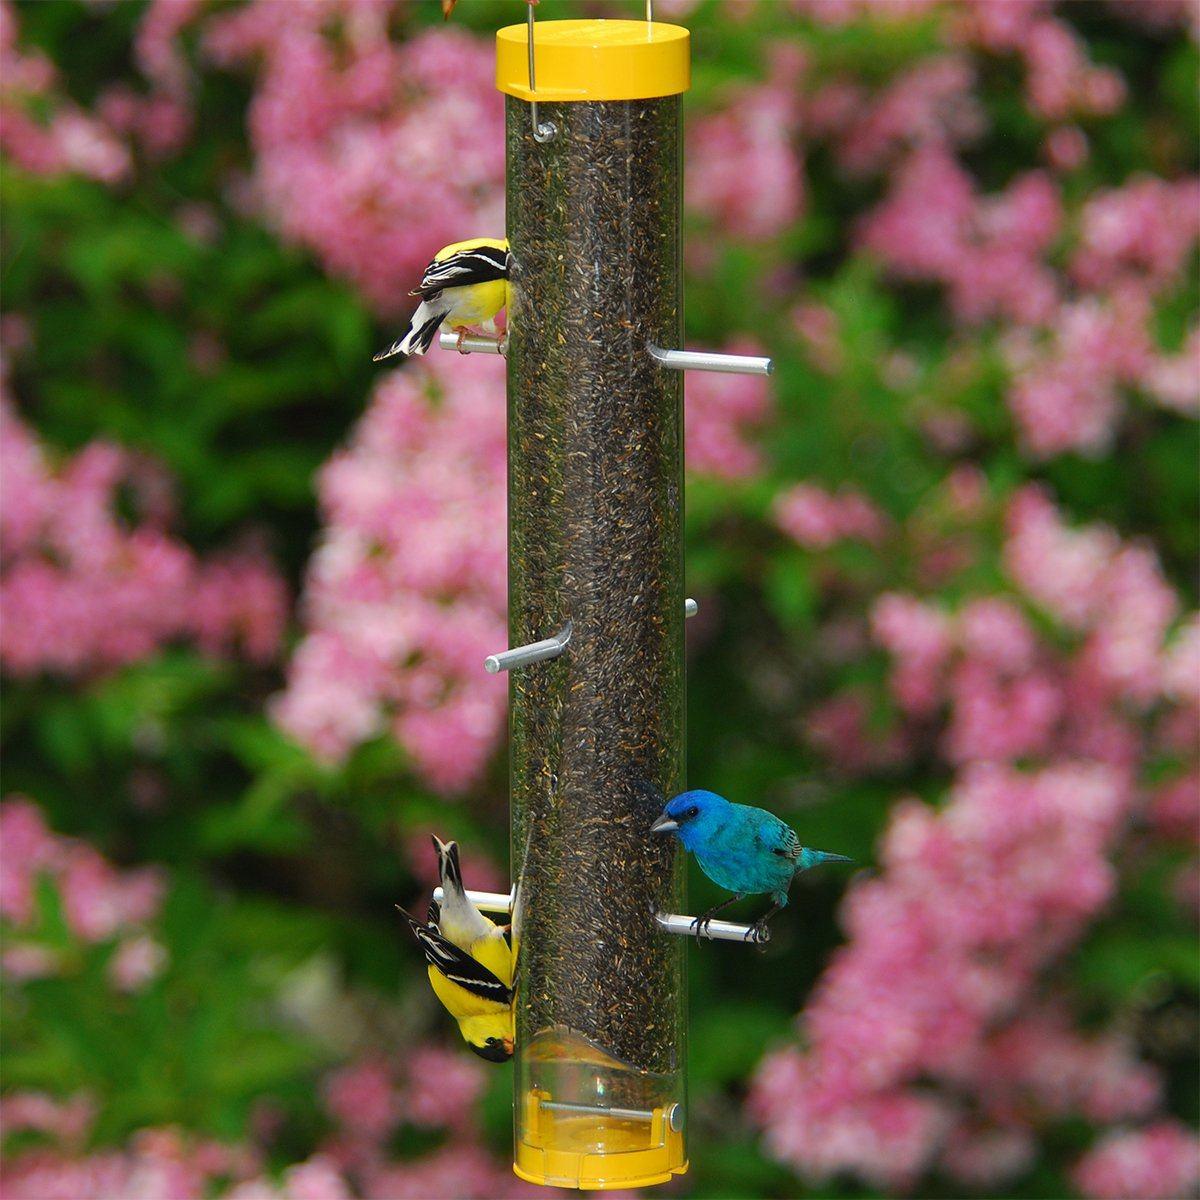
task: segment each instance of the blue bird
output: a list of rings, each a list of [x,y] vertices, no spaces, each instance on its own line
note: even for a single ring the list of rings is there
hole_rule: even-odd
[[[825,862],[852,862],[848,856],[802,847],[796,833],[780,819],[765,809],[734,803],[711,791],[691,790],[673,798],[650,828],[651,833],[674,833],[685,848],[694,854],[704,872],[714,883],[736,894],[698,917],[694,925],[698,936],[704,934],[715,913],[749,894],[770,893],[774,906],[755,923],[756,940],[765,940],[767,922],[788,903],[788,889],[796,874]]]

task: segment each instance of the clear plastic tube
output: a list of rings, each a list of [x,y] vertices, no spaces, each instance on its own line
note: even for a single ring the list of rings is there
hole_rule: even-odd
[[[685,990],[683,942],[658,928],[655,912],[685,912],[682,863],[674,845],[647,832],[665,798],[682,788],[684,746],[682,376],[655,363],[646,345],[678,346],[681,338],[680,239],[680,103],[675,96],[653,100],[543,104],[541,112],[558,130],[549,143],[533,139],[526,103],[508,98],[508,233],[513,261],[508,343],[510,646],[538,642],[571,623],[570,643],[560,656],[510,673],[512,860],[517,892],[513,929],[518,951],[515,1169],[526,1180],[569,1187],[623,1188],[660,1182],[685,1169]]]

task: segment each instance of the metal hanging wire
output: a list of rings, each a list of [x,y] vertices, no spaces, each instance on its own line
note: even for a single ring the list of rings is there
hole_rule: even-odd
[[[527,28],[529,89],[532,94],[536,94],[535,56],[535,19],[534,8],[539,0],[527,0]],[[536,99],[531,98],[531,117],[533,136],[536,142],[545,143],[553,139],[557,133],[557,127],[552,121],[540,122],[539,117],[539,107]],[[648,10],[653,0],[647,0]]]

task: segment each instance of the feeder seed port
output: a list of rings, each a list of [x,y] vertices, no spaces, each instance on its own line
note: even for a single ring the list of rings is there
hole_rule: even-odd
[[[702,371],[712,373],[727,373],[770,377],[774,371],[773,360],[768,357],[718,353],[714,352],[664,349],[648,343],[647,351],[658,364],[667,369],[679,371]],[[507,350],[507,336],[493,337],[482,335],[468,335],[460,339],[458,334],[448,331],[440,334],[439,345],[443,350],[459,350],[463,353],[481,353],[505,355]]]
[[[491,674],[526,666],[558,657],[569,644],[572,624],[568,622],[560,632],[552,637],[497,653],[486,658],[484,664],[486,671]],[[698,614],[698,601],[688,597],[684,603],[685,619]]]
[[[766,929],[760,930],[754,926],[714,919],[706,924],[704,939],[740,942],[750,944],[764,944],[770,940],[770,931]],[[662,931],[679,936],[698,937],[697,918],[688,915],[661,913],[655,913],[655,919]],[[512,894],[467,890],[466,896],[479,910],[501,913],[511,913],[512,903]],[[439,887],[433,891],[433,900],[440,905],[443,901],[443,889]]]

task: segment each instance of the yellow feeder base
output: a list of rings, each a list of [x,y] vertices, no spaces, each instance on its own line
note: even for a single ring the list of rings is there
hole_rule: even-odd
[[[557,1111],[547,1106],[553,1103],[548,1094],[535,1089],[525,1098],[525,1121],[515,1148],[514,1173],[534,1184],[591,1190],[607,1190],[646,1186],[666,1182],[674,1175],[686,1172],[689,1166],[684,1156],[682,1129],[672,1127],[669,1108],[655,1108],[648,1123],[631,1112],[628,1116],[594,1110],[580,1112],[577,1106],[562,1106],[571,1111]]]

